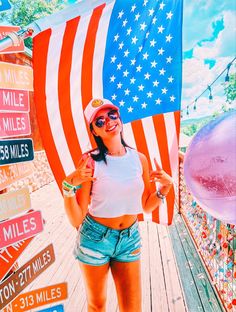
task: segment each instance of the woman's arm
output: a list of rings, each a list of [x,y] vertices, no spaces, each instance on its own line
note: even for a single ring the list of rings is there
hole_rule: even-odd
[[[91,160],[90,156],[88,156],[84,159],[83,157],[80,162],[77,169],[63,180],[74,186],[81,185],[81,189],[80,187],[73,196],[67,196],[65,191],[64,200],[64,205],[66,213],[70,222],[74,227],[78,228],[82,222],[87,212],[90,199],[90,194],[92,185],[92,181],[96,179],[93,176],[93,169],[87,166],[89,160]]]
[[[77,190],[75,196],[69,197],[68,197],[64,195],[64,205],[66,213],[70,222],[72,226],[78,228],[79,226],[82,222],[87,212],[89,203],[90,201],[90,192],[92,184],[92,182],[87,182],[82,184],[82,188]]]
[[[162,199],[157,196],[157,192],[151,192],[151,186],[150,182],[151,182],[149,170],[149,167],[147,159],[145,155],[139,152],[139,156],[142,164],[143,170],[144,191],[142,197],[142,203],[144,212],[149,213],[150,213],[161,205],[162,201]],[[161,169],[155,161],[156,167],[157,170],[152,172],[152,179],[153,181],[156,177],[158,179],[161,184],[161,186],[159,190],[162,195],[166,196],[171,188],[173,184],[172,178],[166,173]]]

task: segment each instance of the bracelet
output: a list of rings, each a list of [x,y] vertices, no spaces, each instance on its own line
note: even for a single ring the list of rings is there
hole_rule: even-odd
[[[164,204],[164,200],[166,197],[166,195],[161,194],[160,190],[157,190],[156,195],[157,197],[161,199]]]
[[[71,190],[75,190],[76,191],[78,189],[82,188],[82,184],[75,186],[71,184],[64,180],[62,183],[62,187],[63,186]]]
[[[74,197],[75,195],[75,191],[73,190],[65,190],[63,187],[62,191],[64,196],[69,197]]]

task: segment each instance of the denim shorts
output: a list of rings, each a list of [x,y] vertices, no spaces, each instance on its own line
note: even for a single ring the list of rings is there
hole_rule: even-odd
[[[111,261],[128,262],[139,260],[140,258],[141,239],[139,229],[138,221],[136,221],[128,228],[121,230],[113,229],[99,223],[87,214],[78,230],[74,252],[75,258],[84,263],[95,266],[103,265]]]

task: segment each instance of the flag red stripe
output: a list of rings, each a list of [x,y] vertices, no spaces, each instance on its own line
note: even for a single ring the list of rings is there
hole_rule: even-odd
[[[132,128],[136,145],[138,151],[144,154],[147,158],[149,165],[150,169],[151,167],[151,162],[147,144],[146,141],[146,139],[143,127],[141,120],[136,120],[131,123]],[[151,191],[155,191],[155,187],[153,183],[151,186]],[[143,215],[139,215],[139,220],[143,220]]]
[[[98,28],[99,21],[104,7],[105,7],[105,3],[95,9],[92,14],[88,28],[85,42],[83,55],[82,70],[81,86],[82,96],[82,102],[83,108],[85,108],[87,104],[92,98],[93,96],[92,91],[92,87],[91,83],[93,80],[92,76],[93,72],[93,58],[95,46],[96,36]]]
[[[35,73],[34,78],[34,90],[35,103],[37,103],[36,108],[39,127],[48,160],[50,164],[52,171],[59,186],[61,188],[60,182],[61,182],[65,175],[64,170],[58,155],[57,149],[54,142],[47,113],[46,98],[46,89],[45,87],[46,77],[47,57],[50,38],[51,34],[51,30],[49,29],[39,34],[39,35],[34,38],[33,68]]]
[[[160,114],[153,116],[153,122],[156,134],[157,141],[159,148],[162,167],[168,174],[172,175],[169,156],[168,143],[165,123],[164,116],[163,114]],[[168,212],[168,224],[171,222],[173,215],[174,195],[174,189],[172,188],[168,194],[167,199],[166,197],[167,202]]]
[[[162,165],[162,167],[167,173],[171,175],[171,170],[169,158],[168,144],[167,137],[165,122],[163,114],[159,114],[152,117],[153,118],[153,122],[156,134],[157,141],[159,148],[160,152],[160,156]]]
[[[101,18],[102,12],[105,6],[105,4],[103,4],[94,9],[93,13],[91,17],[87,32],[84,48],[82,65],[81,76],[81,88],[82,102],[83,110],[84,110],[88,103],[93,97],[92,90],[92,86],[91,84],[93,80],[92,78],[93,70],[93,59],[96,37],[97,31],[100,18]],[[92,139],[91,142],[93,149],[96,145],[93,139]],[[86,124],[88,133],[90,133],[89,127],[88,127],[86,122]],[[91,135],[90,138],[91,138],[93,137]]]
[[[58,95],[60,112],[61,120],[63,126],[63,130],[65,135],[69,150],[75,166],[77,165],[79,157],[82,153],[78,139],[72,115],[71,105],[70,90],[70,76],[72,61],[73,46],[76,33],[80,19],[80,16],[67,22],[63,38],[63,42],[62,46],[59,66],[58,77]],[[77,105],[80,105],[79,100]]]

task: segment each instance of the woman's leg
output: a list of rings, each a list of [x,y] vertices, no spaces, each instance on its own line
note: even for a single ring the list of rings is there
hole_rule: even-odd
[[[88,312],[104,312],[105,310],[106,305],[107,289],[107,280],[109,268],[109,263],[99,266],[93,266],[79,262],[80,266],[85,281],[85,285],[88,305]]]
[[[111,270],[114,280],[116,287],[119,306],[120,312],[142,312],[141,291],[141,275],[140,260],[130,262],[125,262],[111,261]]]

